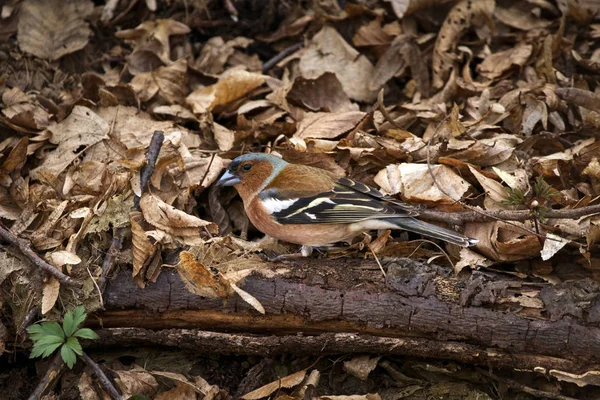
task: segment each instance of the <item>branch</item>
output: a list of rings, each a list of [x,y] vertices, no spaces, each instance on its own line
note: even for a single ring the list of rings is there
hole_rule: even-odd
[[[141,186],[141,193],[144,193],[147,189],[148,184],[151,176],[154,171],[157,160],[164,141],[164,133],[161,131],[155,131],[150,142],[146,156],[147,164],[142,168],[140,176]],[[136,195],[134,197],[134,209],[139,210],[140,197]]]
[[[100,339],[87,343],[87,347],[127,346],[156,345],[188,349],[203,353],[212,353],[246,355],[258,355],[262,357],[269,357],[280,354],[322,355],[327,354],[359,354],[363,353],[397,355],[453,360],[469,364],[474,364],[497,368],[513,367],[517,364],[520,368],[532,370],[537,367],[549,369],[573,370],[577,368],[577,363],[564,359],[555,357],[522,353],[509,353],[497,348],[488,348],[461,342],[407,337],[401,338],[383,337],[353,333],[327,333],[316,335],[265,335],[225,333],[192,329],[178,329],[150,330],[138,328],[106,328],[98,332]]]
[[[19,249],[35,266],[43,270],[57,279],[61,283],[68,286],[81,287],[81,283],[64,274],[55,267],[49,264],[36,254],[25,241],[16,237],[2,226],[0,226],[0,237]]]
[[[531,212],[528,210],[506,210],[484,211],[477,212],[471,211],[459,212],[447,212],[432,210],[420,210],[419,215],[426,219],[443,222],[447,222],[451,224],[461,224],[465,222],[484,222],[498,219],[510,221],[524,221],[531,218]],[[573,209],[547,210],[544,214],[544,218],[552,218],[575,219],[600,213],[600,204],[589,206]]]
[[[106,393],[108,393],[112,400],[122,400],[123,398],[121,394],[117,390],[112,383],[104,373],[97,363],[90,358],[84,351],[80,357],[94,372],[100,384]]]
[[[28,400],[36,400],[40,399],[42,395],[50,386],[61,374],[63,370],[65,365],[62,359],[60,351],[57,351],[55,355],[46,372],[36,388],[33,393],[29,396]]]
[[[299,42],[284,49],[273,57],[264,63],[262,69],[262,73],[265,73],[275,66],[278,63],[286,57],[301,49],[304,45],[304,42]]]

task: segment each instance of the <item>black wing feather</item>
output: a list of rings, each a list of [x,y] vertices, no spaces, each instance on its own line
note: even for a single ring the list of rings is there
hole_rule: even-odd
[[[384,196],[380,191],[362,183],[346,178],[341,178],[331,191],[308,197],[300,198],[289,207],[272,214],[280,224],[311,224],[318,223],[323,224],[346,223],[352,223],[374,218],[399,217],[408,217],[417,215],[416,211],[409,206],[394,199]],[[280,200],[289,200],[277,197],[277,191],[268,190],[260,194],[263,200],[268,197]]]

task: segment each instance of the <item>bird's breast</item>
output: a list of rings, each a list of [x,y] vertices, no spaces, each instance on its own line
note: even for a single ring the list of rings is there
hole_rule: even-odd
[[[277,222],[269,211],[274,208],[280,208],[288,204],[274,204],[266,203],[257,196],[245,207],[248,218],[257,229],[267,235],[277,239],[292,243],[309,246],[322,246],[351,239],[356,233],[349,231],[349,224],[281,224]]]

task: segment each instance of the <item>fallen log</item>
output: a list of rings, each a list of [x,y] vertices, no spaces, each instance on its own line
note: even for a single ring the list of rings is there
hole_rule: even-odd
[[[595,369],[600,362],[600,303],[592,296],[585,303],[576,297],[583,291],[598,293],[598,284],[590,280],[551,286],[541,282],[531,283],[490,272],[472,272],[457,277],[447,269],[404,259],[388,264],[385,278],[373,261],[343,259],[339,260],[308,260],[301,267],[291,268],[288,274],[269,279],[257,273],[246,278],[242,288],[259,300],[267,313],[261,315],[237,296],[225,301],[197,296],[187,291],[177,272],[163,272],[156,283],[141,289],[134,285],[129,274],[124,271],[110,281],[105,292],[105,311],[97,314],[104,328],[114,328],[101,331],[100,344],[140,344],[144,342],[214,352],[244,354],[303,353],[389,353],[454,360],[487,366],[517,368],[547,372],[553,369],[578,373]]]

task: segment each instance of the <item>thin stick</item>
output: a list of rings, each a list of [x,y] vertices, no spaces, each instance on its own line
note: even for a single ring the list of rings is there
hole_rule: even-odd
[[[61,283],[68,286],[81,287],[83,284],[66,275],[53,266],[49,264],[40,257],[32,250],[27,242],[15,236],[3,227],[0,224],[0,237],[19,249],[35,266],[43,270],[57,279]]]
[[[60,352],[56,352],[52,361],[49,365],[44,375],[32,394],[29,396],[28,400],[36,400],[40,399],[43,394],[62,373],[65,365],[62,359]]]
[[[106,393],[108,393],[112,400],[122,400],[123,398],[112,383],[104,373],[97,363],[90,358],[84,351],[80,357],[94,372],[100,384]]]
[[[122,228],[118,228],[116,232],[112,239],[111,244],[103,261],[102,268],[102,272],[98,284],[99,289],[102,295],[103,294],[107,284],[107,278],[113,268],[114,264],[114,258],[115,254],[121,250],[123,241],[124,232]]]
[[[292,54],[297,51],[304,46],[304,42],[299,42],[284,49],[273,57],[264,63],[262,69],[262,73],[266,73],[268,71],[287,56]]]
[[[146,156],[147,164],[142,168],[140,176],[141,186],[141,193],[145,193],[151,176],[154,171],[157,159],[164,141],[164,133],[161,131],[155,131],[149,145],[148,150]],[[136,195],[134,197],[134,209],[139,210],[140,197]]]
[[[26,329],[38,315],[40,311],[40,307],[34,306],[28,312],[19,327],[18,332],[17,330],[18,335],[22,335],[24,334]]]

